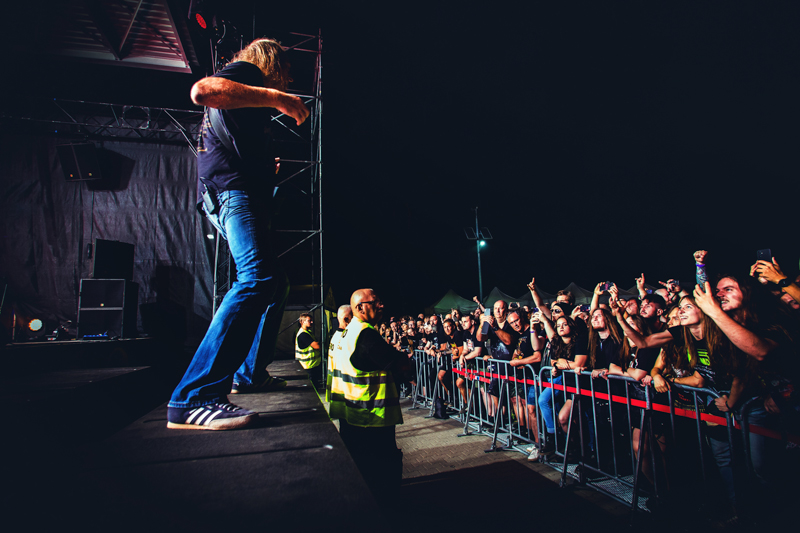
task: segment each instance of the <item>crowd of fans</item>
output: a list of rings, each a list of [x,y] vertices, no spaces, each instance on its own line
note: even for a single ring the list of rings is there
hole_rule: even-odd
[[[648,386],[654,402],[694,410],[694,399],[686,396],[687,386],[698,390],[700,410],[723,417],[730,412],[738,420],[776,432],[782,439],[749,432],[752,477],[751,490],[742,490],[742,480],[748,479],[738,438],[731,447],[726,426],[705,422],[701,431],[731,518],[746,508],[751,511],[785,493],[785,477],[797,472],[798,448],[787,435],[800,436],[800,286],[785,275],[775,258],[760,259],[750,267],[749,277],[722,273],[711,280],[706,271],[707,251],[694,252],[696,285],[684,288],[677,279],[660,282],[663,288],[653,291],[646,288],[644,274],[635,279],[639,296],[624,296],[614,283],[604,282],[596,285],[590,304],[576,305],[573,294],[561,290],[549,305],[539,294],[535,278],[528,284],[534,307],[497,300],[488,314],[477,297],[475,310],[450,309],[449,314],[393,318],[379,327],[387,342],[412,356],[418,349],[435,358],[443,398],[465,406],[468,392],[464,375],[452,373],[453,368],[473,369],[478,358],[507,361],[513,368],[530,364],[537,374],[542,367],[553,367],[546,381],[569,384],[569,380],[608,380],[609,376],[624,376],[636,381],[641,395]],[[526,395],[515,389],[510,401],[520,428],[530,428],[534,437],[530,460],[553,451],[554,434],[565,435],[574,412],[572,401],[589,402],[582,412],[592,412],[591,397],[576,398],[548,387],[528,387]],[[656,463],[651,465],[648,432],[643,436],[642,469],[647,484],[659,480],[662,494],[683,498],[695,466],[670,447],[675,446],[665,415],[652,414]],[[480,390],[489,417],[498,413],[499,379]],[[631,417],[630,436],[635,454],[639,454],[640,430],[637,417]],[[686,417],[674,430],[691,432],[696,422]],[[590,436],[597,433],[590,420],[583,420]],[[544,422],[542,436],[537,429],[537,416]],[[591,449],[596,445],[590,437],[587,446]],[[681,471],[684,483],[674,478]]]

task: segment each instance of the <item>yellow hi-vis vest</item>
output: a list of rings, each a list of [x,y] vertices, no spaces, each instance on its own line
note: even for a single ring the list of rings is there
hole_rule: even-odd
[[[296,334],[295,351],[295,357],[301,364],[304,369],[310,369],[321,365],[321,355],[319,350],[315,350],[311,345],[301,350],[298,346],[297,340],[304,331],[301,327]],[[305,331],[311,337],[313,342],[317,342],[310,331]]]
[[[332,335],[328,351],[326,385],[326,401],[331,402],[331,393],[332,373],[333,365],[332,360],[334,351],[338,348],[339,350],[341,346],[342,330],[337,330]]]
[[[398,394],[391,372],[385,371],[362,371],[353,367],[350,360],[355,351],[357,340],[363,330],[374,327],[354,317],[342,334],[335,347],[331,351],[331,384],[329,389],[330,413],[331,418],[343,419],[351,425],[362,427],[384,427],[403,423]]]

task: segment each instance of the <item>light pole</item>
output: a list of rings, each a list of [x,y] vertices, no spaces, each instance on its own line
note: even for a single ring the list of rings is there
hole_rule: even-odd
[[[491,233],[487,227],[480,228],[478,218],[478,207],[475,207],[475,226],[474,230],[470,227],[465,228],[465,233],[468,240],[476,240],[476,246],[478,269],[479,295],[479,299],[483,301],[482,271],[481,264],[481,248],[486,245],[485,241],[493,239]]]

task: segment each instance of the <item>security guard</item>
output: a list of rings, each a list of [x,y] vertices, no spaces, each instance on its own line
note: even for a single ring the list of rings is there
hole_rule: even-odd
[[[337,313],[338,327],[331,337],[328,354],[326,397],[327,401],[330,402],[330,393],[332,378],[332,355],[335,349],[341,345],[341,336],[345,329],[351,321],[353,317],[352,308],[348,303],[339,307]]]
[[[299,318],[300,328],[297,333],[296,337],[295,358],[300,362],[304,369],[308,370],[309,378],[316,387],[321,386],[322,371],[321,362],[322,364],[320,344],[314,339],[313,332],[314,319],[309,313],[303,313]]]
[[[374,327],[382,316],[383,304],[372,289],[361,289],[353,293],[350,303],[354,317],[331,352],[331,365],[330,416],[340,419],[340,435],[365,480],[378,501],[385,506],[391,505],[399,488],[402,475],[402,452],[396,448],[395,425],[403,423],[396,383],[411,373],[407,354],[399,352],[386,343]]]

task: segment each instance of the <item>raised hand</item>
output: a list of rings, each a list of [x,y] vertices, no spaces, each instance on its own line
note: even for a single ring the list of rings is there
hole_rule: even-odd
[[[760,280],[762,278],[769,282],[776,283],[787,277],[781,270],[774,256],[771,263],[763,260],[758,260],[751,268],[750,275],[755,277],[756,272]]]
[[[704,287],[696,285],[693,292],[696,305],[707,315],[713,318],[713,315],[717,312],[722,312],[722,308],[712,292],[709,282],[705,282]]]
[[[536,277],[532,278],[531,282],[527,284],[528,289],[532,292],[535,291],[535,278]]]
[[[709,253],[705,250],[699,250],[694,252],[693,256],[696,263],[704,265],[707,257]]]

